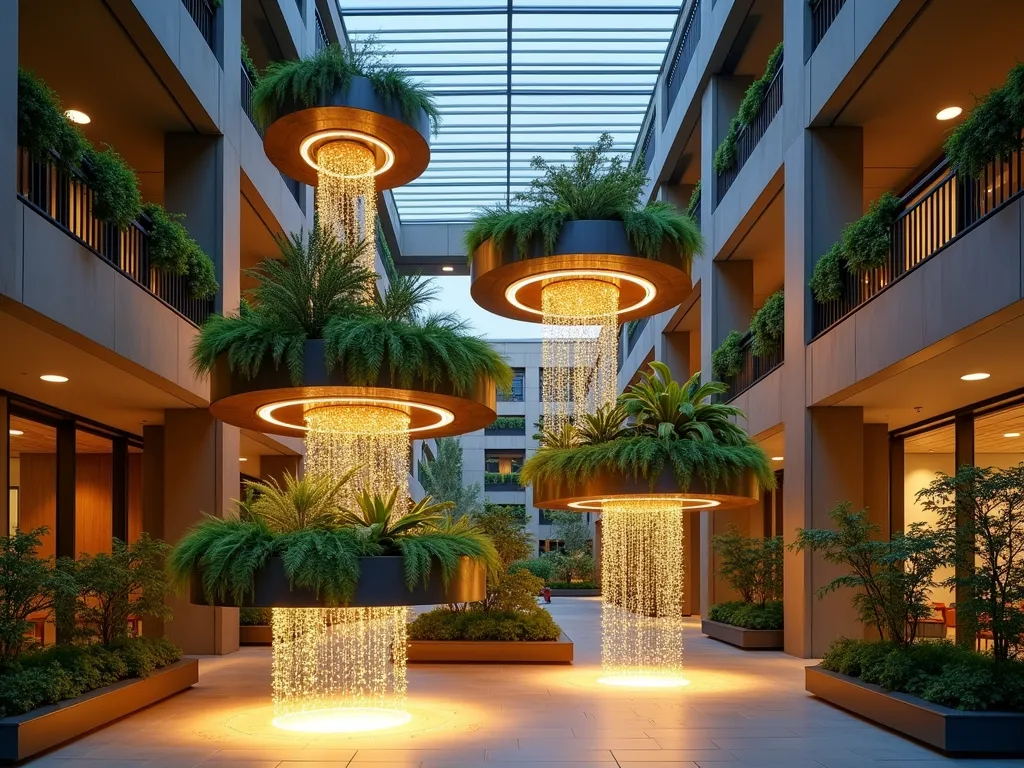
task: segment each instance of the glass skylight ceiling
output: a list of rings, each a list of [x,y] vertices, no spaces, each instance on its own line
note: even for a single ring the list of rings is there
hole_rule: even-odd
[[[570,159],[572,146],[592,144],[603,131],[614,136],[616,150],[626,156],[632,152],[681,4],[676,0],[398,0],[338,0],[348,34],[355,43],[375,35],[384,49],[394,52],[394,62],[433,89],[443,116],[440,134],[432,140],[430,167],[418,180],[393,192],[402,221],[463,221],[481,206],[505,203],[536,176],[529,163],[536,154],[556,163]]]

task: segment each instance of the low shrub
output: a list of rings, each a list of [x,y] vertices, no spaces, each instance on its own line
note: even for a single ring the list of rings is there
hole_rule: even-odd
[[[490,430],[525,430],[525,416],[499,416],[486,428]]]
[[[455,611],[441,607],[420,615],[408,625],[408,637],[412,640],[530,641],[557,640],[561,634],[561,630],[546,610],[536,607],[528,611],[486,611],[475,609],[464,611]]]
[[[27,653],[0,669],[0,716],[13,716],[78,696],[84,693],[127,679],[146,676],[156,669],[166,666],[180,659],[182,653],[164,638],[157,639],[136,637],[108,646],[96,645],[56,645],[44,650]]]
[[[484,473],[484,479],[485,485],[498,484],[514,484],[518,485],[520,482],[520,477],[518,472],[505,473],[499,472],[492,472],[488,471]]]
[[[708,615],[708,620],[720,622],[747,629],[764,630],[778,630],[783,628],[783,603],[779,601],[771,601],[761,605],[739,601],[732,601],[711,606]]]
[[[592,581],[586,580],[581,581],[566,582],[562,581],[549,581],[544,585],[552,589],[597,589],[600,585]]]
[[[878,685],[887,690],[909,694],[943,706],[966,711],[1024,711],[1024,661],[1010,661],[996,662],[993,657],[943,641],[917,642],[903,649],[892,642],[840,638],[832,644],[821,661],[822,668]]]
[[[270,625],[272,620],[272,609],[268,608],[240,608],[239,618],[241,626],[257,626]]]

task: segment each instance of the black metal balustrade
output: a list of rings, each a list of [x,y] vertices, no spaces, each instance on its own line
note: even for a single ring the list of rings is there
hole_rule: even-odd
[[[816,49],[847,0],[818,0],[811,7],[812,45],[812,52]]]
[[[700,0],[694,0],[684,23],[677,46],[674,52],[671,64],[666,77],[666,87],[667,107],[671,109],[700,39],[701,28],[699,12]]]
[[[649,319],[647,316],[630,322],[627,326],[627,355],[632,352],[640,335],[648,323]]]
[[[719,204],[734,182],[738,175],[780,110],[783,102],[783,57],[780,55],[776,71],[765,92],[761,108],[753,122],[740,128],[736,142],[736,161],[734,167],[716,176],[717,200]]]
[[[752,350],[753,335],[748,332],[744,337],[741,345],[743,352],[743,362],[741,370],[736,375],[725,382],[730,387],[723,400],[727,402],[735,398],[780,366],[784,361],[783,345],[781,341],[771,355],[760,357],[754,356]]]
[[[652,114],[650,122],[641,147],[641,153],[645,171],[649,170],[653,160],[654,152],[654,135],[657,119],[657,114],[655,110]]]
[[[215,50],[214,40],[215,18],[216,11],[210,0],[181,0],[183,4],[211,49]]]
[[[1022,155],[1018,152],[1006,161],[996,161],[990,164],[978,180],[962,177],[955,173],[945,161],[902,197],[903,210],[892,226],[889,256],[883,266],[862,273],[852,274],[844,268],[842,293],[839,299],[824,303],[814,302],[813,328],[814,336],[821,334],[905,275],[931,258],[1024,192]]]
[[[315,10],[315,25],[316,29],[315,48],[316,52],[318,53],[329,46],[330,42],[318,10]]]
[[[241,66],[241,102],[243,110],[257,132],[263,138],[265,132],[254,116],[253,105],[253,93],[255,86],[252,75],[243,62]],[[305,211],[305,204],[302,184],[286,175],[281,173],[282,180],[302,210]]]
[[[20,200],[86,248],[198,327],[213,311],[213,300],[193,297],[186,278],[151,266],[149,260],[149,219],[143,215],[123,232],[111,223],[97,219],[94,214],[93,194],[79,172],[66,173],[58,168],[55,153],[52,162],[37,162],[26,150],[18,148],[17,196]]]

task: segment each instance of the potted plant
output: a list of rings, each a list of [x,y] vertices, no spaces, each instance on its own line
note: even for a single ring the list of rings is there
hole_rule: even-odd
[[[475,526],[454,522],[443,514],[449,507],[425,498],[403,511],[397,508],[397,489],[386,498],[364,491],[357,494],[356,509],[345,509],[340,502],[341,492],[352,472],[341,478],[312,475],[298,479],[287,473],[283,482],[249,483],[257,493],[255,501],[225,518],[207,516],[186,533],[171,552],[169,569],[176,584],[190,583],[193,603],[255,607],[359,607],[428,604],[481,599],[487,571],[499,567],[493,543]]]
[[[999,658],[944,641],[921,641],[918,637],[919,622],[933,611],[929,598],[937,567],[955,562],[957,541],[964,541],[953,522],[956,503],[964,502],[1009,525],[1004,532],[1018,528],[1024,465],[1002,479],[994,471],[965,466],[955,477],[941,476],[920,495],[935,508],[945,510],[938,530],[918,522],[884,540],[864,509],[856,512],[845,502],[828,512],[835,528],[800,530],[792,549],[817,553],[828,563],[845,567],[846,572],[819,588],[819,596],[845,588],[854,589],[853,602],[862,623],[877,630],[880,640],[840,638],[832,644],[819,665],[806,667],[805,684],[809,693],[949,753],[982,754],[1017,753],[1021,748],[1020,733],[1024,723],[1024,661]],[[1021,533],[1006,538],[998,534],[994,562],[1021,543]],[[952,498],[956,489],[967,491],[973,487],[974,499]]]
[[[461,524],[478,527],[494,541],[502,566],[488,577],[486,595],[481,602],[450,604],[420,615],[408,626],[408,661],[416,662],[572,663],[573,646],[546,610],[537,605],[536,597],[544,582],[526,570],[515,567],[516,563],[529,556],[532,548],[532,540],[523,520],[511,507],[488,505],[459,520]]]
[[[710,607],[707,619],[702,619],[702,630],[706,635],[745,649],[782,649],[784,640],[783,632],[782,578],[784,549],[782,537],[746,537],[733,525],[726,534],[715,536],[713,542],[715,552],[722,559],[717,573],[740,595],[740,600],[716,604]]]

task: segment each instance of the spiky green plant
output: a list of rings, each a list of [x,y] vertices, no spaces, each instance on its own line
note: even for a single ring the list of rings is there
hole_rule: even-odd
[[[397,486],[387,497],[365,489],[356,495],[357,505],[355,509],[344,512],[341,517],[342,522],[357,529],[367,538],[377,542],[384,546],[393,545],[396,538],[418,528],[434,526],[440,522],[444,513],[455,506],[449,502],[435,503],[429,496],[413,504],[407,512],[401,512],[396,509],[398,490]]]
[[[330,530],[344,523],[346,514],[340,505],[340,493],[359,468],[353,468],[338,478],[327,475],[305,475],[299,478],[285,471],[283,486],[274,477],[263,483],[248,482],[247,489],[254,491],[255,499],[247,510],[250,517],[262,519],[274,533],[286,533],[301,530],[319,529]]]
[[[626,426],[626,421],[629,415],[625,408],[620,404],[609,405],[605,404],[598,408],[595,413],[586,413],[579,419],[575,430],[580,445],[592,445],[606,442],[630,435],[633,431]]]
[[[542,447],[561,448],[570,448],[579,445],[580,441],[578,433],[573,424],[566,422],[557,427],[542,427],[538,437]]]
[[[407,587],[412,588],[421,580],[425,583],[429,576],[432,562],[440,564],[443,583],[447,585],[459,566],[460,557],[468,557],[482,564],[490,576],[495,576],[503,571],[503,563],[492,540],[473,519],[467,516],[457,518],[444,514],[439,521],[418,534],[399,536],[394,540],[403,557]]]
[[[703,239],[692,217],[665,202],[653,201],[642,207],[639,202],[647,179],[642,163],[627,164],[621,156],[607,157],[612,147],[612,137],[606,133],[590,148],[575,147],[573,151],[573,163],[554,167],[541,157],[535,157],[530,165],[541,174],[532,181],[529,191],[517,194],[514,207],[485,207],[474,219],[465,236],[465,243],[470,259],[477,248],[490,239],[499,250],[511,242],[525,259],[535,239],[539,239],[546,255],[552,252],[562,227],[569,221],[613,219],[622,221],[631,244],[643,258],[657,259],[667,244],[687,266],[703,247]]]
[[[255,118],[264,127],[273,122],[280,110],[289,104],[310,107],[320,104],[325,97],[336,91],[347,89],[355,76],[368,78],[379,97],[390,105],[397,105],[407,121],[415,121],[421,109],[428,117],[432,132],[436,135],[440,122],[440,115],[433,94],[421,84],[414,81],[407,72],[389,62],[387,54],[372,37],[361,43],[353,43],[349,49],[333,42],[311,57],[297,60],[273,62],[264,70],[253,92],[252,100]]]

